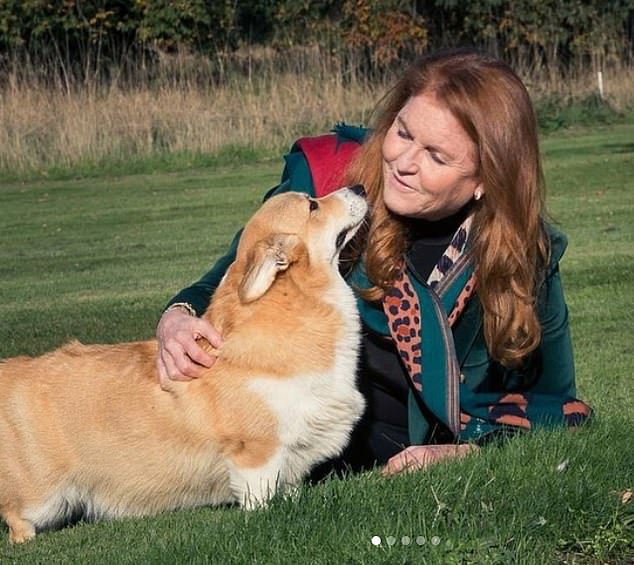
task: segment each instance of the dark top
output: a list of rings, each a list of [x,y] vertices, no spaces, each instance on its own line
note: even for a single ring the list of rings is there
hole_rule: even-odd
[[[350,444],[343,456],[347,464],[357,470],[385,464],[388,459],[409,445],[407,408],[410,379],[400,360],[392,340],[373,332],[364,324],[363,331],[359,386],[367,402],[366,411],[360,423],[354,430]],[[454,234],[465,218],[467,211],[462,211],[450,217],[436,222],[420,220],[412,221],[409,227],[408,261],[419,279],[426,281],[450,242]]]

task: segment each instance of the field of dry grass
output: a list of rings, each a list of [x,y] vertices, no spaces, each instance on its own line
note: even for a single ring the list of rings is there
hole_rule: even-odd
[[[117,83],[72,85],[62,77],[57,81],[44,83],[27,72],[9,74],[0,86],[0,173],[19,174],[45,172],[52,167],[69,169],[78,165],[147,157],[162,153],[212,154],[227,145],[276,150],[286,147],[298,136],[326,130],[339,120],[368,124],[375,103],[387,89],[391,80],[370,81],[316,51],[296,57],[295,61],[281,66],[271,55],[260,54],[259,58],[239,61],[223,67],[221,76],[206,61],[181,59],[166,61],[158,80],[141,80],[134,86]],[[569,79],[520,71],[535,100],[553,96],[560,101],[584,98],[598,91],[596,73],[589,72]],[[604,93],[612,107],[619,111],[630,111],[634,106],[634,68],[614,68],[603,73]]]

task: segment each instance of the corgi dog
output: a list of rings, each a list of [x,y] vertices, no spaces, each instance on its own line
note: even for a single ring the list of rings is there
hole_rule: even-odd
[[[361,331],[354,295],[338,271],[339,253],[363,222],[368,208],[360,187],[341,189],[318,200],[292,191],[268,199],[245,225],[234,261],[223,278],[204,315],[224,338],[222,348],[212,351],[218,358],[202,377],[186,382],[172,382],[168,391],[160,389],[155,363],[157,344],[155,340],[108,345],[83,345],[76,341],[36,358],[20,357],[0,361],[0,514],[8,526],[10,541],[18,544],[34,537],[38,531],[56,528],[80,515],[89,520],[151,515],[178,508],[236,503],[247,510],[261,506],[274,494],[299,485],[313,466],[342,452],[365,407],[363,397],[356,387],[356,370]]]

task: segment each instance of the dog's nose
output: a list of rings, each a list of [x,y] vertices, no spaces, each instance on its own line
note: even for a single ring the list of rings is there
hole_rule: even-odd
[[[364,188],[362,184],[358,184],[350,187],[348,188],[355,194],[359,196],[363,197],[367,196]]]

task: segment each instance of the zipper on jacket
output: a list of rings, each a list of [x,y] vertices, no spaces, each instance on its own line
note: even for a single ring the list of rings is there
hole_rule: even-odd
[[[420,276],[406,256],[405,261],[409,271],[414,277],[429,293],[440,325],[446,358],[445,371],[445,377],[447,393],[446,399],[446,408],[449,428],[456,437],[459,432],[459,366],[453,340],[453,335],[447,320],[447,315],[436,290],[431,288]],[[448,279],[453,283],[464,271],[470,263],[469,257],[462,254],[450,270],[440,282],[438,286],[442,286],[443,293],[452,285],[443,283]]]
[[[459,376],[458,364],[451,329],[448,323],[446,314],[438,297],[432,290],[430,293],[441,329],[446,358],[445,371],[445,377],[447,393],[446,400],[446,406],[449,428],[456,437],[459,431],[459,394],[458,390]]]

